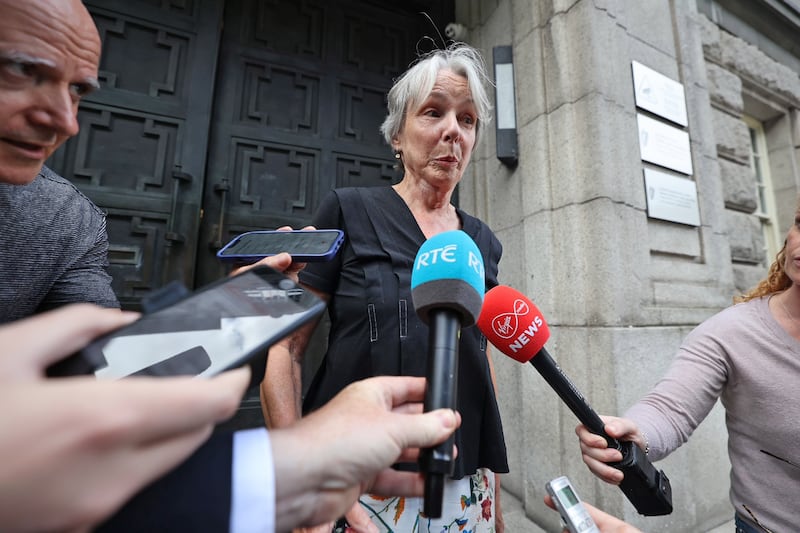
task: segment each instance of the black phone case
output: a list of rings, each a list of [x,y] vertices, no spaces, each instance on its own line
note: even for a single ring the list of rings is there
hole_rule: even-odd
[[[181,286],[173,284],[143,300],[143,308],[147,311],[140,320],[100,337],[73,355],[50,366],[46,371],[49,377],[93,374],[109,365],[103,350],[112,339],[134,335],[146,335],[162,333],[191,333],[196,330],[215,329],[225,318],[242,317],[263,317],[274,316],[283,319],[277,327],[259,334],[254,348],[245,351],[216,369],[211,375],[246,364],[252,367],[251,387],[260,383],[264,375],[267,348],[293,331],[321,314],[325,307],[324,302],[270,267],[255,267],[244,273],[217,281],[191,294]],[[163,376],[196,375],[210,368],[213,363],[204,345],[196,345],[164,358],[124,376]],[[242,299],[241,309],[229,314],[222,305],[230,307],[231,302],[238,302],[235,297]],[[150,320],[145,331],[139,332],[134,329],[145,319]],[[220,308],[208,310],[208,302],[220,301]],[[181,311],[176,318],[167,313],[177,309]],[[237,286],[245,281],[241,276],[248,276],[247,285]],[[264,289],[246,288],[255,285]],[[251,301],[256,303],[247,307]]]

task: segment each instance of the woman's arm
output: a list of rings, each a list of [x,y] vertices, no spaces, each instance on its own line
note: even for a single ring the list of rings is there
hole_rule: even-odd
[[[260,387],[262,410],[267,427],[272,428],[285,427],[302,417],[301,403],[302,399],[302,370],[304,354],[311,336],[320,320],[315,320],[300,328],[274,345],[269,349],[264,379]],[[325,301],[329,301],[329,296],[305,286],[309,290]]]

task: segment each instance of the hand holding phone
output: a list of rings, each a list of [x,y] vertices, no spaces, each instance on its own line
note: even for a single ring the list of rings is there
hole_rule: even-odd
[[[561,476],[548,482],[545,487],[548,493],[551,497],[557,509],[566,528],[572,533],[601,533],[581,501],[570,481],[566,476]]]
[[[308,262],[327,261],[333,258],[339,249],[344,239],[344,234],[341,230],[333,229],[322,229],[324,230],[258,231],[246,232],[236,237],[217,252],[217,256],[221,261],[240,263],[254,263],[266,257],[285,252],[290,253],[294,262]]]
[[[50,376],[93,374],[98,378],[113,379],[140,375],[157,376],[211,376],[248,363],[252,368],[251,386],[263,380],[268,347],[322,313],[326,303],[274,270],[265,266],[258,266],[238,275],[225,278],[205,287],[173,304],[143,316],[135,322],[98,338],[77,353],[49,367],[46,373]]]

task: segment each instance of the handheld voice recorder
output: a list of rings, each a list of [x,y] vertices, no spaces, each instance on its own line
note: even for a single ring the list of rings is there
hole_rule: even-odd
[[[601,533],[575,491],[574,487],[566,476],[562,476],[552,480],[546,484],[546,490],[551,497],[558,511],[565,526],[570,533]]]

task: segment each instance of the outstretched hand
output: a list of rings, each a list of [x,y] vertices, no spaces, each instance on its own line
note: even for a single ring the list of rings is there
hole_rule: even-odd
[[[353,383],[344,389],[327,404],[290,427],[273,431],[271,435],[273,454],[280,459],[276,463],[277,515],[279,530],[284,530],[296,525],[314,525],[334,520],[344,514],[363,492],[385,495],[421,496],[424,491],[424,479],[421,473],[395,471],[389,467],[394,463],[416,461],[420,447],[429,447],[442,442],[460,425],[460,416],[452,410],[442,409],[422,414],[425,378],[409,377],[376,377]]]
[[[642,533],[640,530],[609,514],[604,512],[585,502],[582,502],[601,533]],[[556,509],[551,497],[547,494],[544,499],[545,504],[552,509]],[[563,529],[565,533],[567,532],[567,529]]]
[[[575,433],[579,438],[583,461],[593,474],[608,483],[618,485],[622,482],[624,475],[619,469],[610,466],[606,463],[622,461],[623,457],[620,451],[609,447],[604,437],[590,432],[584,425],[580,424],[575,429]],[[634,421],[628,419],[608,416],[600,416],[605,424],[604,431],[610,436],[622,441],[633,441],[643,448],[644,438]]]
[[[185,459],[210,435],[215,423],[231,416],[235,411],[249,381],[249,369],[233,371],[211,380],[185,378],[133,378],[117,381],[98,381],[95,377],[44,378],[45,369],[52,363],[77,350],[96,336],[131,322],[138,315],[86,304],[76,304],[0,327],[0,416],[5,427],[0,433],[0,457],[12,458],[0,470],[0,522],[9,529],[48,530],[85,529],[109,516],[137,491]]]

